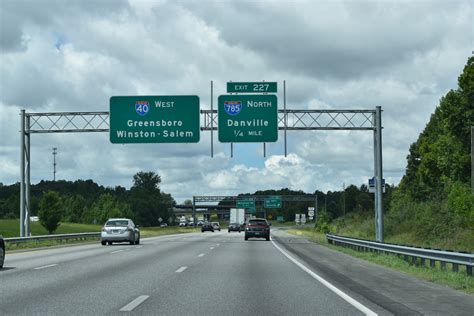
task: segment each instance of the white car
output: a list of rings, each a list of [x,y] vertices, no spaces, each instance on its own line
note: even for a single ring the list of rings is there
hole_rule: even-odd
[[[139,226],[134,224],[131,219],[121,218],[112,218],[107,221],[102,229],[101,234],[101,243],[104,247],[107,244],[111,245],[114,242],[128,242],[132,245],[140,243],[140,233]]]
[[[212,222],[211,224],[214,230],[222,231],[221,230],[219,222]]]

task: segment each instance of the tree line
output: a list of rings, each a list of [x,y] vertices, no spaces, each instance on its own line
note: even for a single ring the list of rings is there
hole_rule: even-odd
[[[42,225],[51,232],[57,228],[54,223],[65,222],[103,224],[110,217],[126,217],[143,226],[158,226],[160,217],[167,219],[173,215],[172,208],[176,203],[170,194],[162,192],[160,188],[161,177],[155,173],[142,171],[133,176],[133,186],[128,190],[120,185],[113,188],[100,186],[91,180],[63,181],[43,181],[31,187],[30,207],[32,216],[39,216]],[[19,218],[19,209],[20,189],[18,183],[13,185],[4,185],[0,183],[0,218]]]
[[[94,223],[100,224],[112,217],[126,217],[131,218],[137,223],[143,226],[158,226],[160,217],[166,221],[170,218],[175,218],[171,208],[177,204],[172,196],[161,191],[159,187],[161,180],[160,176],[152,172],[139,172],[133,178],[133,186],[128,190],[122,186],[106,187],[97,184],[91,180],[60,181],[43,181],[31,186],[31,215],[44,220],[51,214],[53,222]],[[325,193],[317,190],[311,194],[286,188],[257,191],[251,195],[273,196],[272,195],[286,196],[290,195],[317,196],[319,213],[331,220],[354,212],[369,213],[374,211],[374,199],[373,194],[369,193],[366,185],[357,186],[350,185],[341,191],[329,191]],[[0,183],[0,218],[19,218],[19,184],[5,186]],[[293,221],[297,213],[307,212],[308,207],[315,207],[315,201],[303,201],[287,202],[283,201],[281,209],[264,209],[263,203],[257,205],[257,212],[265,211],[275,219],[281,214],[286,221]],[[387,192],[384,196],[385,202],[389,201],[393,187],[387,186]],[[228,204],[234,206],[234,202],[222,200],[221,205]],[[188,200],[184,204],[193,203]]]
[[[410,146],[407,161],[406,171],[394,195],[389,208],[386,227],[388,234],[393,234],[399,231],[413,231],[420,239],[447,238],[473,238],[474,224],[474,194],[470,186],[471,168],[471,129],[474,125],[474,55],[468,59],[462,73],[458,78],[458,89],[450,91],[441,99],[425,128],[420,134],[417,140]]]

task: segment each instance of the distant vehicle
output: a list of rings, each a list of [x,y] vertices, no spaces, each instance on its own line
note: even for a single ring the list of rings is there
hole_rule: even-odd
[[[228,227],[228,232],[230,233],[232,231],[238,231],[240,234],[241,230],[241,225],[238,223],[230,223]]]
[[[186,227],[186,222],[184,221],[185,222],[181,221],[179,223],[179,227]]]
[[[213,222],[211,223],[212,225],[214,230],[222,231],[221,230],[219,222]]]
[[[246,224],[245,231],[245,240],[248,240],[248,238],[265,238],[268,242],[270,239],[270,225],[272,225],[265,220],[267,219],[260,218],[256,218],[254,219],[249,219]]]
[[[188,222],[187,226],[190,227],[194,227],[195,225],[194,221],[189,221],[191,222]]]
[[[197,223],[197,226],[201,226],[205,223],[204,222],[203,220],[199,220]]]
[[[168,224],[166,223],[161,223],[160,226],[162,228],[164,228],[168,226]]]
[[[0,269],[3,268],[4,263],[5,259],[5,245],[3,237],[0,234]]]
[[[139,226],[134,224],[132,220],[124,218],[112,218],[107,221],[102,229],[101,236],[101,243],[104,247],[107,244],[111,245],[114,242],[128,242],[132,245],[140,243],[140,233]]]
[[[214,232],[214,228],[212,224],[208,222],[204,222],[202,226],[201,227],[201,232],[209,231]]]

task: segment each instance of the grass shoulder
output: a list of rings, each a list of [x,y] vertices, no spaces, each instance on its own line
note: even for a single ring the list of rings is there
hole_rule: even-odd
[[[100,239],[99,237],[86,237],[78,240],[74,239],[64,240],[53,240],[31,241],[16,243],[6,242],[7,251],[23,250],[48,247],[60,247],[78,244],[99,243]],[[166,235],[197,232],[197,229],[176,227],[176,226],[162,228],[158,227],[144,227],[140,228],[142,238]],[[63,222],[54,234],[70,234],[90,232],[100,232],[102,228],[102,225],[71,223]],[[19,220],[0,220],[0,235],[6,238],[19,236]],[[48,232],[41,226],[39,222],[32,222],[30,225],[31,236],[37,236],[48,235]]]
[[[442,270],[440,266],[436,266],[435,268],[431,268],[412,265],[404,260],[394,255],[382,254],[367,252],[361,252],[348,248],[332,245],[328,243],[325,234],[319,232],[312,228],[293,228],[288,230],[289,233],[296,235],[308,237],[312,241],[316,243],[338,251],[370,262],[388,267],[411,275],[424,280],[448,286],[454,289],[463,291],[469,294],[474,294],[474,277],[467,276],[464,269],[460,269],[458,273],[447,270]]]

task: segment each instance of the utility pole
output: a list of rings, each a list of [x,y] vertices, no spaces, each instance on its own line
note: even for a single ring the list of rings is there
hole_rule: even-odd
[[[53,153],[53,181],[55,181],[56,177],[56,161],[57,149],[55,146],[53,149],[52,155]]]

